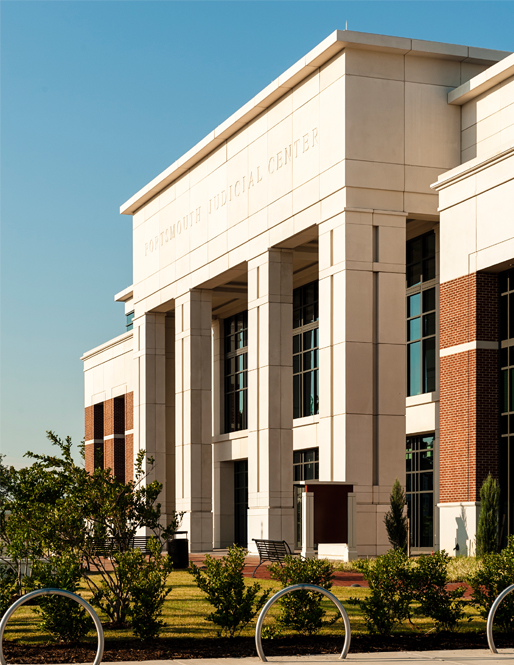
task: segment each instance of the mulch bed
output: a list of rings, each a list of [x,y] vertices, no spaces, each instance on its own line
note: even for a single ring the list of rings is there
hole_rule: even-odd
[[[240,637],[231,640],[226,638],[210,639],[195,639],[165,638],[146,643],[126,640],[113,642],[106,641],[103,662],[185,659],[198,658],[231,658],[256,656],[254,638]],[[467,649],[488,649],[485,631],[474,633],[444,633],[395,635],[387,638],[378,636],[362,635],[352,636],[350,652],[355,653],[390,651],[413,651]],[[96,649],[79,646],[42,646],[32,647],[19,645],[4,640],[4,655],[8,663],[86,663],[94,661]],[[315,654],[340,654],[344,641],[339,637],[319,637],[309,638],[295,637],[263,641],[263,647],[267,656],[293,656]],[[514,636],[497,634],[494,639],[497,648],[514,648]]]

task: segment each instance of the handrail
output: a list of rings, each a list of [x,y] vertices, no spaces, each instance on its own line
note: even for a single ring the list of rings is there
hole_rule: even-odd
[[[498,596],[491,607],[488,615],[486,629],[488,644],[490,649],[492,653],[497,654],[498,652],[494,643],[493,636],[493,624],[495,615],[498,607],[501,601],[510,593],[514,590],[514,584],[513,584],[502,591]]]
[[[263,650],[261,636],[263,622],[266,615],[273,604],[283,596],[293,591],[300,590],[306,590],[318,592],[326,596],[335,604],[339,611],[343,620],[345,629],[345,637],[343,649],[338,659],[345,659],[349,650],[351,638],[351,631],[349,618],[341,602],[329,591],[321,587],[311,584],[296,584],[287,587],[279,591],[269,599],[263,608],[260,614],[256,625],[255,636],[256,649],[259,657],[262,662],[268,662]]]
[[[69,599],[75,600],[85,608],[92,618],[96,628],[98,637],[98,647],[95,659],[93,665],[100,665],[103,656],[104,648],[104,634],[101,622],[98,616],[92,607],[83,599],[79,596],[71,592],[59,589],[48,588],[33,591],[24,595],[11,605],[4,615],[0,623],[0,665],[7,665],[3,652],[3,636],[8,621],[14,612],[22,605],[29,600],[36,597],[53,594],[63,596]]]

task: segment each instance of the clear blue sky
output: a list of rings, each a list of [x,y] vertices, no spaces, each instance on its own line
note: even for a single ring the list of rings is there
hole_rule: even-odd
[[[118,215],[120,205],[335,29],[348,29],[514,51],[514,2],[335,1],[209,1],[1,1],[1,6],[1,429],[0,450],[11,464],[22,465],[24,451],[48,452],[45,430],[51,429],[78,442],[83,438],[83,392],[82,353],[125,331],[123,304],[113,302],[113,295],[131,284],[131,218]]]

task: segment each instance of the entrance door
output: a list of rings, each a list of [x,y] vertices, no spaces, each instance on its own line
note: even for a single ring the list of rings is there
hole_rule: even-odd
[[[248,460],[234,462],[234,508],[235,526],[234,531],[235,535],[234,540],[235,544],[239,545],[246,548],[248,546],[247,523],[248,499]]]

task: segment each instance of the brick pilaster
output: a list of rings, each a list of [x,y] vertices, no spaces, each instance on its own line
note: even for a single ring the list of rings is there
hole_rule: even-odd
[[[442,351],[448,349],[450,354],[442,354],[440,362],[440,502],[467,502],[478,501],[481,484],[489,472],[498,477],[498,350],[479,347],[481,342],[498,342],[498,307],[497,274],[475,273],[441,284],[440,290],[440,346]],[[458,345],[471,344],[471,348],[463,348]]]

